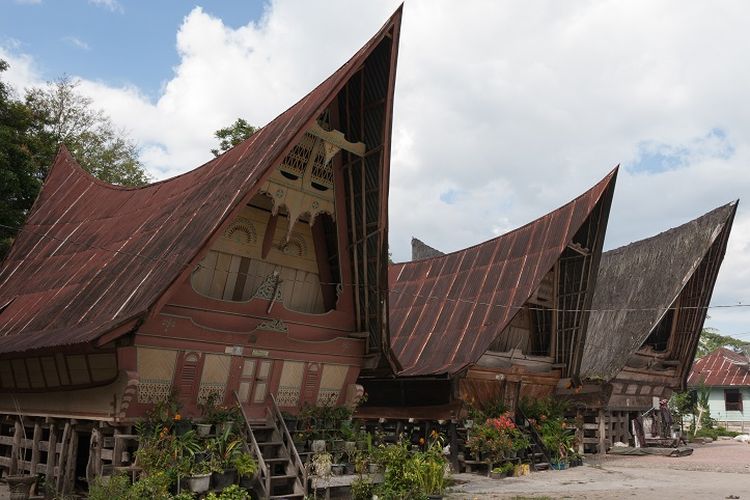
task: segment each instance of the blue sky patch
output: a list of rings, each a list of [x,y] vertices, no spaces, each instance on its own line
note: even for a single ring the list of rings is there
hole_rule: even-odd
[[[713,128],[704,136],[692,139],[685,144],[679,145],[670,144],[653,141],[643,141],[638,144],[638,151],[635,159],[632,163],[624,165],[627,170],[636,173],[658,173],[685,167],[693,162],[708,159],[720,159],[727,160],[734,155],[735,149],[724,130],[720,128]]]
[[[12,48],[14,52],[25,53],[33,56],[44,79],[53,80],[65,74],[77,76],[93,81],[101,81],[114,86],[133,84],[154,101],[161,93],[162,83],[172,78],[172,69],[180,62],[176,48],[176,34],[184,19],[196,6],[201,6],[206,13],[221,18],[225,25],[236,28],[260,19],[266,2],[259,0],[206,0],[202,2],[179,0],[161,0],[149,2],[128,0],[0,0],[0,45]]]

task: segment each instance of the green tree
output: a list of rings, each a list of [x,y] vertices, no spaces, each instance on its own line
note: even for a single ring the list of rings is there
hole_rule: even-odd
[[[19,228],[23,223],[61,143],[65,144],[81,166],[103,181],[130,186],[144,185],[149,179],[138,158],[135,143],[122,131],[115,129],[110,120],[102,111],[94,108],[92,100],[78,93],[76,89],[78,83],[66,76],[43,88],[33,88],[27,91],[25,100],[17,99],[15,89],[1,79],[8,66],[7,61],[0,60],[0,259],[4,258]]]
[[[214,135],[219,141],[219,147],[211,150],[214,156],[218,156],[253,135],[259,129],[251,125],[244,119],[238,118],[233,124],[227,127],[217,130]]]
[[[696,358],[700,358],[708,354],[721,347],[725,347],[736,352],[740,352],[746,349],[750,348],[750,342],[743,341],[730,336],[721,335],[716,329],[710,328],[704,328],[700,336],[698,346],[696,353]]]
[[[11,245],[16,232],[16,228],[22,225],[28,210],[31,206],[39,190],[40,181],[33,158],[38,152],[38,146],[31,131],[33,119],[30,112],[23,102],[14,97],[14,89],[2,81],[2,73],[8,69],[8,63],[0,59],[0,260],[4,257]]]
[[[149,178],[138,158],[138,150],[136,145],[123,130],[116,129],[107,115],[101,110],[93,107],[93,100],[80,94],[77,90],[78,82],[65,76],[44,87],[31,88],[26,95],[26,104],[33,116],[34,131],[42,147],[36,159],[43,178],[59,146],[63,142],[73,156],[84,169],[105,182],[127,186],[139,186],[147,183]]]

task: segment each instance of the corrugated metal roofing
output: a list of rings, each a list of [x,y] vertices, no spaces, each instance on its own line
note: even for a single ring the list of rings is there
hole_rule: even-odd
[[[731,203],[713,210],[694,220],[654,236],[604,253],[600,263],[596,289],[594,294],[580,376],[608,380],[617,375],[631,355],[639,349],[667,310],[674,302],[726,225],[732,221],[737,204]],[[714,284],[714,280],[703,284],[703,291],[710,294]]]
[[[241,203],[284,156],[304,131],[323,110],[393,27],[400,25],[401,11],[400,7],[378,33],[328,79],[250,138],[221,156],[190,172],[165,181],[134,189],[112,186],[97,180],[80,168],[64,147],[58,154],[37,200],[0,271],[0,304],[9,303],[0,314],[0,353],[88,342],[124,323],[143,316],[198,253],[231,211]]]
[[[688,379],[688,386],[695,387],[700,385],[711,386],[750,386],[750,357],[732,351],[722,347],[695,361]]]
[[[617,174],[615,169],[588,191],[564,206],[518,229],[478,245],[457,252],[416,261],[391,265],[389,269],[390,296],[390,327],[392,351],[402,366],[400,375],[413,376],[457,373],[480,358],[497,334],[503,330],[552,268],[570,241],[614,181]]]

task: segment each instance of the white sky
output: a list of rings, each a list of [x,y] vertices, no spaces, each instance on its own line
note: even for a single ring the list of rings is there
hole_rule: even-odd
[[[617,164],[621,164],[606,244],[609,249],[656,233],[694,218],[713,208],[750,193],[750,112],[746,89],[750,88],[750,66],[747,62],[750,3],[740,1],[704,2],[664,1],[406,1],[396,88],[390,204],[390,241],[395,260],[408,260],[412,234],[443,251],[455,250],[500,234],[554,209],[590,187]],[[383,24],[399,2],[330,0],[323,3],[280,0],[272,2],[262,19],[234,30],[196,7],[175,34],[180,61],[155,103],[136,87],[111,86],[107,82],[84,80],[81,87],[143,146],[140,155],[154,177],[160,179],[195,168],[210,158],[214,131],[241,116],[257,126],[267,123],[346,61]],[[750,219],[742,201],[714,296],[714,304],[750,303]],[[12,66],[6,78],[19,88],[40,82],[39,62],[21,50],[6,46],[0,53]],[[713,309],[706,323],[732,335],[750,332],[750,309]]]

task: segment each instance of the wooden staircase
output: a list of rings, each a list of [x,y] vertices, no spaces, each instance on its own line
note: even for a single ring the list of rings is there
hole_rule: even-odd
[[[266,410],[266,419],[259,421],[250,421],[247,416],[239,400],[238,395],[235,391],[235,398],[243,416],[249,451],[254,457],[258,463],[258,471],[256,489],[262,499],[274,500],[289,499],[303,499],[307,494],[307,473],[276,403],[275,398],[271,395],[272,406]]]

